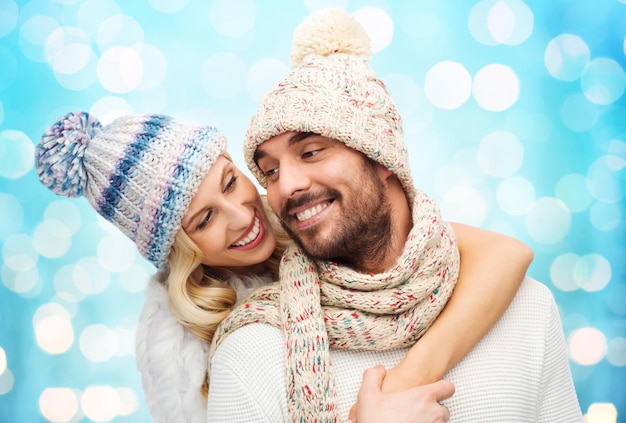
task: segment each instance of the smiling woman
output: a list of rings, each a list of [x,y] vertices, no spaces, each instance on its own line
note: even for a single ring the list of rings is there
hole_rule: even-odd
[[[166,406],[176,400],[167,394],[176,389],[186,401],[182,409],[191,415],[202,411],[201,387],[206,373],[206,349],[218,325],[239,301],[260,285],[264,285],[277,277],[278,260],[284,249],[284,241],[278,241],[262,200],[254,185],[232,162],[227,154],[225,137],[214,128],[186,124],[164,115],[126,115],[103,127],[94,116],[80,112],[63,115],[46,131],[36,149],[36,166],[41,182],[56,194],[72,197],[84,196],[96,211],[120,230],[135,243],[140,253],[160,271],[150,282],[137,336],[137,361],[143,377],[146,398],[153,413],[170,421],[177,420],[178,408]],[[180,338],[185,338],[185,350],[193,359],[183,358],[185,368],[195,367],[196,371],[189,373],[190,381],[164,377],[168,370],[176,372]],[[66,338],[72,341],[71,332]]]

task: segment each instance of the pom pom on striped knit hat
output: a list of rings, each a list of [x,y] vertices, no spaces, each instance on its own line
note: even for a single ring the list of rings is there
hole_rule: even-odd
[[[313,132],[340,141],[386,167],[399,177],[410,204],[416,195],[409,166],[408,152],[405,146],[401,118],[396,107],[383,82],[370,67],[368,61],[371,55],[371,41],[366,31],[355,18],[343,9],[329,8],[312,13],[295,29],[290,56],[293,69],[267,92],[249,123],[244,142],[244,157],[249,168],[263,187],[268,182],[254,160],[255,151],[260,144],[273,137],[286,132]]]
[[[165,115],[124,115],[105,127],[95,117],[83,112],[72,112],[61,117],[46,130],[35,150],[35,163],[41,183],[56,194],[71,197],[84,196],[98,213],[117,227],[136,244],[139,252],[159,269],[164,268],[175,236],[192,199],[213,163],[226,149],[226,137],[214,128],[185,124]]]

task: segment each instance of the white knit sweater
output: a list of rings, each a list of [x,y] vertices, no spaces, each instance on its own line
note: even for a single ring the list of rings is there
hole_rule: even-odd
[[[463,360],[444,377],[455,384],[456,391],[452,398],[444,402],[451,412],[451,422],[526,422],[565,423],[582,422],[582,415],[574,388],[568,361],[564,337],[557,308],[550,291],[542,284],[527,277],[509,308],[497,324]],[[250,422],[277,423],[288,419],[284,377],[284,341],[280,330],[267,325],[255,324],[241,328],[228,337],[218,349],[212,362],[207,418],[207,422],[231,423]],[[336,380],[340,415],[346,416],[356,397],[364,370],[377,364],[390,368],[400,361],[407,350],[379,352],[333,350],[331,354]]]
[[[206,402],[199,392],[207,367],[209,345],[193,335],[179,322],[170,309],[166,287],[160,281],[162,274],[157,274],[150,279],[146,289],[144,305],[139,320],[136,335],[136,363],[141,375],[145,400],[154,423],[203,423],[206,419]],[[229,283],[237,292],[238,301],[246,298],[252,290],[271,281],[270,277],[253,277],[242,279],[233,278]]]

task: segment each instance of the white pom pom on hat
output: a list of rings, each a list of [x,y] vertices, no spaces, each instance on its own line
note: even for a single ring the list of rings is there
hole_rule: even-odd
[[[340,53],[363,57],[367,59],[371,58],[371,39],[363,27],[345,10],[337,8],[331,8],[318,11],[311,14],[297,27],[294,33],[290,55],[290,60],[293,67],[299,66],[305,57],[311,54],[323,56]]]

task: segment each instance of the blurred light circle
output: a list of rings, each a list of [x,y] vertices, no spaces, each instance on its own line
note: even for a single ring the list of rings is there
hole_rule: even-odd
[[[45,57],[54,71],[61,74],[72,75],[77,73],[87,65],[92,52],[90,41],[85,33],[78,28],[64,26],[58,28],[50,34],[46,41],[45,48]]]
[[[135,252],[136,248],[135,244],[120,233],[118,234],[110,234],[103,237],[98,244],[97,251],[98,260],[104,269],[113,272],[122,272],[129,268],[134,261],[136,256]]]
[[[72,74],[68,74],[60,72],[55,68],[53,69],[55,78],[59,85],[66,89],[73,91],[80,91],[85,90],[93,85],[97,79],[97,70],[98,58],[92,50],[90,49],[85,65],[74,73]]]
[[[128,47],[116,46],[105,51],[100,58],[97,67],[98,78],[105,89],[115,93],[126,93],[135,89],[139,86],[142,80],[144,67],[140,55],[133,49]]]
[[[137,263],[132,263],[129,268],[119,274],[119,282],[123,290],[130,293],[137,293],[141,292],[146,288],[150,275],[147,269],[143,266]]]
[[[607,343],[605,335],[596,328],[587,327],[573,331],[568,340],[569,351],[571,359],[578,364],[583,365],[593,365],[599,363],[604,357],[607,351]]]
[[[513,70],[507,66],[498,64],[491,64],[484,67],[478,71],[473,80],[472,93],[478,104],[484,109],[492,111],[502,111],[507,109],[513,105],[518,100],[520,88],[519,83],[519,79]]]
[[[616,171],[620,171],[626,169],[626,142],[616,139],[609,142],[607,149],[607,165],[611,170]]]
[[[69,319],[61,316],[53,315],[41,318],[38,322],[34,324],[35,337],[38,345],[42,350],[49,354],[60,354],[65,352],[70,348],[74,341],[74,333],[72,325]]]
[[[525,225],[526,231],[534,241],[544,244],[555,244],[561,241],[569,232],[571,224],[571,216],[569,211],[560,199],[544,197],[537,199],[526,216]]]
[[[80,349],[82,353],[88,360],[96,363],[109,361],[115,353],[117,348],[116,341],[116,337],[113,331],[103,324],[95,324],[85,328],[81,334],[79,340]]]
[[[8,393],[13,389],[14,383],[14,376],[11,370],[7,368],[4,372],[0,374],[0,395],[4,395]]]
[[[25,297],[31,298],[40,293],[42,286],[41,278],[36,266],[26,270],[16,270],[9,267],[6,264],[1,267],[0,273],[3,284],[12,291]]]
[[[17,4],[12,0],[3,0],[2,4],[2,8],[0,10],[0,38],[4,37],[15,29],[17,22],[19,13],[19,9]]]
[[[608,203],[617,203],[624,199],[626,190],[626,168],[619,171],[614,171],[612,167],[612,158],[608,156],[600,156],[590,167],[588,173],[588,184],[590,192],[597,200]]]
[[[110,16],[103,21],[98,28],[97,35],[97,43],[101,51],[105,51],[116,46],[124,46],[134,48],[140,47],[144,41],[144,32],[143,28],[133,17],[121,14]]]
[[[393,38],[394,28],[394,22],[384,10],[376,7],[363,7],[353,13],[353,17],[362,25],[370,37],[371,41],[371,48],[373,54],[381,51],[388,47]]]
[[[81,227],[81,216],[79,210],[74,201],[64,200],[56,200],[51,202],[46,208],[44,212],[44,220],[54,220],[62,222],[65,227],[69,230],[72,235]]]
[[[163,83],[165,79],[167,67],[167,62],[163,54],[156,46],[149,44],[143,44],[139,52],[141,59],[144,64],[144,68],[143,77],[138,89],[145,91],[149,91],[159,88]]]
[[[606,359],[614,366],[626,366],[626,338],[618,337],[611,340],[608,345],[608,349]]]
[[[248,33],[253,29],[256,16],[256,5],[254,1],[250,0],[214,0],[211,4],[209,19],[212,27],[221,35],[229,37],[240,37]]]
[[[449,163],[438,168],[434,177],[434,182],[437,192],[444,193],[459,187],[473,187],[474,181],[471,174],[467,168],[461,164],[453,162],[449,162]]]
[[[487,211],[487,204],[485,200],[479,192],[473,188],[469,187],[458,187],[450,190],[443,195],[442,209],[446,211],[446,220],[453,221],[457,221],[480,227],[484,221]]]
[[[133,113],[133,108],[129,105],[127,101],[119,97],[109,96],[103,96],[93,104],[89,112],[95,116],[97,116],[104,126],[105,125],[122,116]],[[98,220],[106,221],[104,218]],[[109,222],[110,227],[112,226]]]
[[[86,294],[91,295],[98,294],[102,292],[107,288],[110,281],[110,272],[102,266],[99,260],[94,257],[84,257],[77,262],[73,270],[73,277],[74,283],[79,290]]]
[[[51,422],[60,423],[71,422],[78,413],[78,399],[75,392],[71,388],[55,387],[49,387],[44,389],[39,399],[39,409],[44,418]]]
[[[46,219],[39,224],[35,229],[33,236],[33,241],[36,249],[41,256],[48,258],[59,258],[66,254],[71,245],[71,232],[64,223],[55,219]]]
[[[577,284],[584,290],[590,292],[595,292],[604,289],[609,282],[612,274],[611,270],[611,266],[607,259],[598,254],[589,254],[582,257],[577,261],[573,270],[573,274]]]
[[[426,74],[424,85],[424,92],[429,101],[438,108],[451,110],[459,107],[467,101],[471,94],[471,87],[472,83],[470,74],[461,63],[444,61],[433,66]]]
[[[578,290],[580,288],[575,279],[573,270],[578,262],[579,256],[572,253],[565,253],[567,254],[562,254],[555,258],[550,267],[550,277],[553,284],[559,289],[566,292]]]
[[[623,210],[618,204],[610,204],[598,202],[591,206],[589,216],[590,221],[595,229],[605,232],[609,232],[617,228],[624,221]]]
[[[32,238],[22,233],[9,237],[5,242],[2,249],[2,255],[6,266],[18,272],[24,272],[34,268],[39,258],[39,256],[34,246]]]
[[[246,84],[248,95],[258,104],[262,98],[275,82],[288,73],[290,69],[288,65],[279,60],[271,59],[262,59],[252,65],[248,71],[246,79]]]
[[[590,60],[590,50],[584,40],[577,35],[567,34],[562,34],[552,39],[547,45],[544,56],[544,63],[549,73],[557,79],[565,81],[573,81],[581,77],[587,66]]]
[[[525,41],[532,33],[534,17],[531,11],[523,1],[519,0],[502,0],[494,2],[489,11],[487,19],[487,27],[492,37],[496,42],[509,45],[518,45]]]
[[[3,66],[0,66],[0,92],[11,86],[14,82],[17,76],[18,72],[18,66],[17,61],[15,57],[15,53],[8,49],[0,45],[0,62]]]
[[[78,288],[74,280],[74,264],[70,264],[60,267],[55,273],[53,279],[53,285],[57,296],[67,302],[78,302],[85,298],[87,294]]]
[[[78,27],[80,28],[93,39],[97,39],[97,34],[103,22],[105,22],[109,17],[122,14],[120,9],[115,0],[86,0],[81,3],[76,16],[76,22]]]
[[[49,36],[60,27],[59,23],[52,17],[38,15],[30,17],[27,21],[20,25],[19,38],[18,42],[20,49],[26,58],[32,61],[39,62],[46,62],[45,51],[46,42]]]
[[[619,99],[623,95],[626,85],[626,76],[624,71],[620,65],[614,60],[606,58],[598,58],[590,62],[581,78],[581,88],[586,98],[593,103],[601,105],[608,105],[613,103]]]
[[[498,186],[496,192],[496,200],[500,209],[511,216],[521,216],[527,213],[531,208],[536,199],[535,189],[532,183],[525,178],[517,176],[515,176],[503,180]]]
[[[468,25],[471,35],[480,43],[486,45],[496,45],[500,44],[513,45],[518,45],[525,41],[533,32],[534,22],[534,17],[532,12],[524,2],[520,0],[483,0],[476,3],[471,9],[468,20]]]
[[[139,401],[138,397],[136,393],[133,389],[129,388],[119,388],[116,390],[120,401],[120,407],[118,415],[124,416],[128,416],[132,414],[137,411],[139,405]]]
[[[34,162],[33,158],[35,151],[33,143],[30,139],[24,132],[15,130],[5,130],[0,132],[0,177],[11,179],[16,179],[20,178],[26,174],[33,168]]]
[[[407,116],[419,115],[418,111],[420,107],[421,103],[425,103],[425,99],[420,89],[413,79],[408,74],[394,73],[383,76],[388,90],[395,103],[397,108],[404,120],[408,120]]]
[[[120,399],[116,390],[109,386],[90,386],[86,388],[81,397],[81,405],[86,417],[96,422],[108,422],[114,420],[120,409]]]
[[[226,99],[234,97],[243,90],[243,82],[245,78],[247,70],[245,65],[239,56],[235,54],[227,52],[222,52],[211,55],[202,65],[201,81],[204,88],[211,97]]]
[[[593,198],[587,186],[587,178],[583,175],[575,173],[577,174],[568,174],[561,177],[555,187],[555,196],[566,204],[566,205],[571,212],[581,212],[589,208],[593,200]]]
[[[21,203],[11,194],[0,192],[0,216],[3,216],[0,220],[0,242],[15,234],[20,232],[24,219],[24,212]]]
[[[479,145],[477,155],[478,161],[482,169],[489,175],[496,177],[502,178],[510,176],[519,170],[523,162],[524,150],[522,145],[514,134],[506,131],[493,131],[482,139]]]
[[[587,131],[593,128],[598,120],[600,112],[598,106],[590,102],[581,94],[575,94],[566,98],[563,102],[560,112],[562,122],[570,129],[576,132],[582,132]]]
[[[617,417],[618,413],[616,408],[614,404],[610,403],[601,403],[597,402],[591,404],[588,409],[586,414],[584,416],[584,423],[617,423]]]
[[[127,355],[132,356],[135,352],[135,330],[133,329],[119,328],[119,327],[112,330],[116,340],[115,344],[116,348],[114,352],[114,356],[123,356]]]

